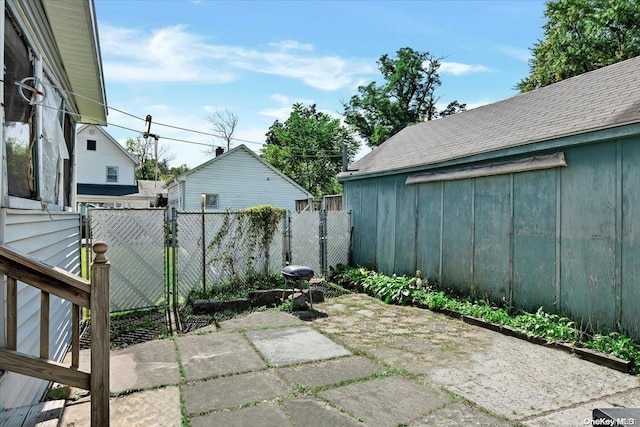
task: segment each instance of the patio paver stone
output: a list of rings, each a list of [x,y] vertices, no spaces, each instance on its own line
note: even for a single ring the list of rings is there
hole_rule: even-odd
[[[231,426],[271,427],[288,427],[293,425],[279,407],[274,403],[263,403],[255,406],[229,411],[213,413],[201,416],[191,418],[191,427]]]
[[[338,407],[344,407],[347,412],[364,419],[369,425],[380,427],[406,424],[429,412],[450,402],[451,398],[438,391],[426,387],[404,377],[390,377],[381,379],[377,379],[356,383],[322,392],[319,395]]]
[[[182,358],[186,381],[197,380],[219,376],[258,370],[267,368],[265,364],[257,353],[240,333],[230,333],[223,332],[198,335],[181,336],[176,339]]]
[[[186,408],[189,414],[195,414],[228,408],[233,408],[238,406],[263,400],[275,398],[290,393],[290,388],[278,376],[274,371],[260,371],[246,374],[236,375],[208,380],[185,385],[182,389]]]
[[[317,331],[309,327],[299,327],[282,329],[253,331],[247,332],[247,336],[272,366],[282,366],[334,358],[351,354],[348,350],[332,341]]]
[[[288,367],[279,369],[279,373],[292,383],[297,383],[307,387],[321,387],[341,383],[342,381],[367,377],[387,370],[384,366],[369,359],[363,356],[350,356],[321,362]]]

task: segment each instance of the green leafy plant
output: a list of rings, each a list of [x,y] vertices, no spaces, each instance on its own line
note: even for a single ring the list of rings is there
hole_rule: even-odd
[[[630,338],[615,332],[606,335],[595,335],[589,340],[584,342],[584,346],[588,348],[612,355],[619,358],[627,360],[635,361],[635,369],[640,370],[640,344],[636,343]]]
[[[255,269],[254,261],[259,258],[264,259],[264,268],[263,273],[268,273],[269,259],[269,247],[286,213],[285,209],[269,205],[260,205],[235,212],[225,211],[221,226],[208,244],[208,248],[213,254],[212,260],[226,267],[234,277],[238,270],[238,253],[248,253],[246,269]]]
[[[513,310],[509,307],[499,307],[485,300],[474,300],[448,294],[444,291],[425,286],[417,278],[393,275],[389,276],[357,266],[353,267],[341,266],[332,271],[331,281],[346,288],[359,290],[390,304],[415,304],[435,310],[447,310],[477,318],[500,325],[510,327],[532,337],[542,338],[551,341],[568,342],[633,362],[632,371],[640,374],[640,345],[629,337],[616,333],[589,336],[570,319],[553,313],[546,313],[541,307],[534,313]]]
[[[274,289],[282,287],[283,281],[281,274],[264,274],[251,269],[249,272],[243,275],[237,275],[210,286],[205,287],[205,289],[199,288],[190,290],[186,303],[190,304],[194,301],[200,299],[215,299],[221,301],[225,301],[238,298],[247,298],[250,291]]]

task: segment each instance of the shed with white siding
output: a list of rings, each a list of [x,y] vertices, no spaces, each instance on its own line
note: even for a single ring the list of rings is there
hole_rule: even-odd
[[[258,205],[267,204],[291,210],[295,210],[295,200],[312,198],[312,194],[307,191],[244,145],[240,145],[214,158],[179,176],[167,185],[168,195],[168,205],[180,211],[201,211],[204,194],[205,210],[211,212],[241,209]]]

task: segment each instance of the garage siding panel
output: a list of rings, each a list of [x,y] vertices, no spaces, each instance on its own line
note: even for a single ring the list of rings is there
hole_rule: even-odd
[[[621,331],[640,340],[640,167],[640,140],[631,140],[622,145],[622,204],[623,208],[622,215],[622,231],[621,264],[622,268],[620,297],[621,303]]]
[[[416,207],[417,185],[405,185],[407,175],[402,175],[396,178],[396,221],[395,228],[396,232],[395,247],[395,263],[394,270],[396,274],[415,275],[416,265],[416,254],[415,250],[416,242]]]
[[[444,287],[453,289],[459,292],[468,292],[469,286],[472,282],[472,255],[473,235],[472,231],[473,209],[473,180],[461,180],[444,182],[444,189],[442,269],[442,283]]]
[[[562,197],[561,216],[562,237],[561,246],[561,299],[562,311],[572,317],[583,327],[592,327],[604,331],[611,330],[615,324],[616,300],[615,290],[616,248],[616,144],[598,144],[565,151],[568,167],[563,169],[561,176],[562,181],[561,190]]]
[[[474,264],[474,271],[473,286],[477,296],[498,301],[507,300],[509,296],[510,268],[509,263],[510,256],[511,202],[510,195],[511,175],[500,175],[475,179],[475,198],[474,205],[475,209]]]
[[[416,260],[417,268],[423,272],[422,277],[427,279],[431,283],[440,283],[440,245],[442,233],[441,227],[442,221],[442,182],[436,182],[432,183],[418,184],[418,204],[417,225]]]
[[[396,216],[397,212],[396,207],[396,177],[386,177],[378,179],[377,188],[377,220],[376,261],[378,270],[386,274],[393,274],[395,263]]]
[[[524,309],[534,311],[541,307],[548,312],[557,312],[556,301],[556,229],[557,169],[546,170],[514,174],[513,198],[514,210],[514,240],[513,244],[514,272],[513,299],[517,306]]]

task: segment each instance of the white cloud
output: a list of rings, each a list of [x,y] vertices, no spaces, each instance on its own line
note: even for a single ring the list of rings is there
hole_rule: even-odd
[[[482,72],[488,72],[492,70],[490,68],[483,65],[473,65],[454,62],[442,61],[438,71],[443,74],[461,75]]]
[[[269,43],[269,46],[275,48],[279,50],[292,50],[313,51],[314,49],[314,44],[306,44],[293,40],[284,40],[279,42]]]
[[[289,118],[291,111],[291,106],[275,108],[269,108],[262,110],[258,112],[259,115],[271,118],[278,120],[282,122]]]
[[[310,105],[316,103],[312,99],[296,98],[292,98],[285,95],[279,94],[274,94],[269,97],[278,103],[278,104],[289,107],[296,103],[300,103],[304,105]]]
[[[273,94],[272,96],[271,94],[271,99],[275,101],[280,104],[288,105],[292,103],[290,99],[290,98],[285,95],[279,94]]]
[[[101,25],[101,39],[105,77],[111,81],[140,82],[156,81],[171,82],[228,83],[239,78],[238,74],[240,70],[293,78],[317,89],[328,91],[349,87],[362,80],[363,76],[374,73],[375,69],[369,62],[347,59],[336,56],[313,55],[313,46],[290,40],[270,44],[268,50],[248,49],[243,47],[209,44],[204,37],[187,31],[187,27],[179,25],[162,28],[151,32]]]
[[[502,46],[497,48],[504,53],[514,58],[523,62],[528,62],[531,57],[531,51],[528,49],[518,48],[510,46]]]

